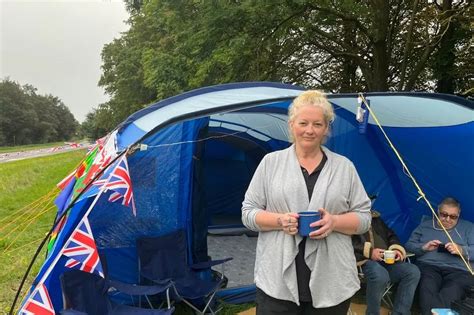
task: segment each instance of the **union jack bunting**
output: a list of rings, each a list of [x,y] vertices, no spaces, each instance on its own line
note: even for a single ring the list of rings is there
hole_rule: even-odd
[[[104,278],[103,271],[96,246],[88,219],[84,217],[69,239],[62,253],[66,256],[70,258],[66,263],[66,267],[73,268],[79,265],[79,269],[91,273],[96,273]]]
[[[23,306],[20,310],[18,314],[23,315],[54,315],[55,313],[52,303],[47,290],[44,284],[39,284],[35,289],[26,301]]]
[[[121,200],[122,205],[127,206],[131,206],[133,214],[136,215],[136,210],[133,197],[133,193],[130,175],[129,176],[129,172],[127,160],[125,154],[115,162],[111,172],[108,178],[99,180],[94,183],[96,185],[102,185],[101,189],[105,190],[105,191],[109,190],[113,191],[109,197],[108,201],[113,202]]]

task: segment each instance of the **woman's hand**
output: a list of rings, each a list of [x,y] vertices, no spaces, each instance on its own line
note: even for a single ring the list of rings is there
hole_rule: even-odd
[[[333,232],[336,222],[337,216],[335,215],[330,214],[326,209],[320,207],[319,211],[321,214],[321,219],[318,221],[314,222],[310,224],[310,227],[319,227],[319,229],[309,234],[309,237],[313,239],[322,239],[326,238],[329,234]]]
[[[298,221],[299,215],[296,213],[288,213],[281,215],[277,220],[279,226],[281,226],[284,232],[289,235],[296,235],[298,232]]]

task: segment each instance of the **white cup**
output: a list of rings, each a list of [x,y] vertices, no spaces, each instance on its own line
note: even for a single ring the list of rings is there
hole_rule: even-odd
[[[383,256],[384,262],[387,264],[394,264],[395,262],[395,258],[396,256],[395,251],[389,250],[385,250]]]

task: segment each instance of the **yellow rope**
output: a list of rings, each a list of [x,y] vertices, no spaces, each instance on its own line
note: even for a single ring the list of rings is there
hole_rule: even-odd
[[[18,247],[12,249],[8,251],[4,251],[3,254],[8,254],[14,251],[16,251],[23,248],[35,243],[38,243],[42,241],[42,239],[37,239],[35,240],[30,242],[22,245]],[[14,266],[14,269],[16,269],[16,266]]]
[[[1,218],[0,221],[0,232],[26,215],[40,208],[44,209],[34,217],[30,219],[27,225],[8,246],[4,249],[3,253],[9,253],[28,246],[35,243],[41,241],[41,239],[32,241],[17,248],[12,249],[8,250],[14,243],[16,240],[36,218],[54,208],[56,207],[53,205],[46,209],[45,209],[47,205],[51,203],[52,199],[51,197],[55,197],[59,191],[58,187],[55,186],[54,188],[43,196],[39,198],[17,210],[13,211],[8,215]],[[20,301],[24,301],[29,294],[29,290],[24,288],[23,290],[25,291]],[[88,155],[86,154],[80,162],[76,166],[74,169],[75,171],[81,165]],[[9,274],[13,270],[18,267],[14,265],[12,269],[3,275],[1,275],[2,278]],[[9,224],[3,225],[2,223],[9,221],[12,217],[16,217],[11,221],[7,223]],[[26,208],[27,210],[19,216],[18,213],[25,210]],[[19,306],[15,309],[15,313],[19,310]],[[12,232],[10,231],[3,239],[8,236]],[[18,229],[17,226],[14,230]]]
[[[21,211],[25,209],[29,209],[30,210],[26,212],[31,212],[31,211],[36,209],[35,207],[47,198],[49,202],[49,200],[51,195],[55,196],[54,195],[59,193],[59,188],[55,186],[54,187],[54,188],[43,196],[39,198],[27,205],[26,205],[19,209],[14,211],[8,215],[0,219],[0,224],[7,220],[11,217],[16,216],[14,220],[10,222],[6,225],[1,227],[0,230],[1,231],[18,220],[19,220],[19,218],[17,214]],[[73,170],[77,170],[77,169],[83,162],[86,159],[87,155],[87,153],[82,159],[73,169]],[[24,213],[20,215],[22,216],[26,213]],[[72,171],[68,173],[69,175]]]
[[[0,241],[4,239],[9,235],[11,234],[19,228],[26,222],[32,219],[30,218],[33,217],[37,211],[31,211],[23,214],[22,217],[26,217],[20,222],[12,229],[8,231],[0,231],[0,232],[4,232],[7,233],[0,237]],[[33,209],[34,210],[42,211],[45,207],[44,205],[48,206],[47,205],[50,203],[45,203],[45,204]]]
[[[3,252],[5,253],[15,242],[21,235],[35,220],[37,218],[50,210],[55,208],[55,206],[53,205],[37,214],[33,217],[32,217],[24,228],[20,231],[9,245],[5,248]],[[2,240],[6,238],[10,233],[8,233]],[[16,231],[16,228],[15,229]]]
[[[21,227],[22,224],[21,223],[28,222],[34,217],[37,212],[29,211],[30,212],[25,212],[26,216],[27,214],[27,218],[14,228],[12,230],[8,231],[8,233],[1,237],[0,240],[1,241],[5,239],[11,234]],[[37,210],[42,211],[50,204],[51,200],[50,200],[46,203],[44,203],[39,206],[33,210]]]
[[[45,195],[39,198],[27,205],[19,209],[14,211],[8,215],[0,219],[0,224],[12,217],[15,216],[15,219],[14,219],[5,225],[0,228],[0,231],[4,230],[6,227],[12,224],[18,220],[23,216],[28,213],[36,209],[36,206],[40,206],[46,199],[49,203],[50,198],[51,200],[51,194],[54,198],[54,195],[58,192],[56,187],[54,189],[49,192]],[[17,214],[21,211],[27,209],[25,210],[28,210],[20,215]]]
[[[359,96],[364,103],[372,117],[383,134],[388,143],[394,152],[401,163],[403,167],[404,171],[406,171],[408,177],[411,179],[418,191],[419,196],[418,201],[421,197],[425,201],[438,223],[440,225],[450,241],[450,242],[455,243],[448,232],[443,225],[434,209],[421,188],[414,177],[411,173],[398,151],[393,144],[383,128],[380,123],[377,117],[370,107],[362,93],[359,93]],[[456,245],[456,250],[459,255],[471,274],[474,275],[474,273],[470,265],[466,260],[459,250]]]
[[[38,217],[50,210],[52,208],[51,206],[48,208],[44,207],[38,212],[32,213],[29,218],[22,222],[27,224],[26,226],[30,225],[32,222],[33,221]],[[14,232],[22,227],[22,225],[17,225],[14,229],[10,230],[7,234],[3,236],[0,240],[1,241],[5,240],[6,238]]]
[[[3,252],[3,253],[7,252],[10,247],[13,246],[18,239],[31,224],[36,221],[37,218],[42,215],[46,213],[52,209],[54,209],[54,206],[52,206],[48,208],[35,215],[35,216],[31,218],[23,228],[15,237],[6,247]]]

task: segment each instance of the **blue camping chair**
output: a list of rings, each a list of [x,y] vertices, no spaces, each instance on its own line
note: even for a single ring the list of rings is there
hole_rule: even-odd
[[[138,286],[135,284],[130,284],[112,280],[111,281],[118,290],[114,295],[119,298],[123,298],[123,295],[129,295],[131,304],[135,305],[135,296],[138,296],[138,306],[142,308],[142,295],[148,303],[148,308],[154,308],[149,296],[157,295],[157,292],[161,293],[160,288],[161,286],[165,287],[167,284],[171,284],[169,280],[158,284],[158,287],[155,286],[157,283],[153,283],[153,286],[149,288],[146,286]],[[105,277],[106,280],[110,279],[108,270],[108,266],[107,257],[104,252],[99,252],[100,262],[101,262]],[[169,309],[170,304],[169,288],[166,291],[166,301]],[[160,294],[159,296],[155,296],[155,302],[157,297],[161,301],[164,294]],[[137,292],[128,294],[125,292]],[[123,304],[128,304],[126,303],[120,303]],[[164,302],[160,304],[163,305]]]
[[[218,276],[213,276],[217,273],[211,270],[212,266],[221,264],[232,259],[230,258],[219,260],[203,262],[191,265],[188,264],[186,233],[182,230],[177,231],[163,236],[141,238],[137,240],[137,247],[139,262],[140,275],[144,278],[155,282],[167,279],[172,281],[173,290],[170,293],[175,301],[184,302],[198,313],[203,314],[207,311],[215,315],[212,305],[216,292],[223,286],[225,279],[223,272]]]
[[[171,315],[174,311],[174,307],[170,307],[168,303],[168,309],[148,309],[115,303],[110,298],[110,294],[114,294],[120,292],[131,295],[154,295],[169,290],[172,283],[168,282],[162,285],[142,286],[128,284],[117,281],[105,279],[97,275],[74,269],[64,273],[60,276],[60,280],[62,289],[64,310],[60,314],[67,315],[77,315],[81,314],[94,315],[123,315],[127,314],[144,315]]]

